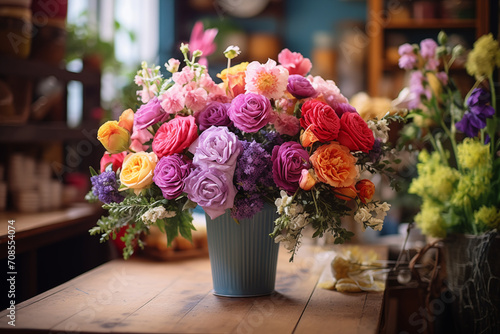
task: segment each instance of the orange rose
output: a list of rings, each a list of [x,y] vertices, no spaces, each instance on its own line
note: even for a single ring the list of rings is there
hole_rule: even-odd
[[[328,144],[320,146],[313,154],[310,158],[318,179],[322,182],[326,183],[335,188],[342,187],[348,187],[354,184],[357,175],[357,171],[355,166],[356,160],[350,153],[349,149],[335,141],[333,141]]]
[[[357,189],[359,193],[359,197],[361,201],[362,202],[366,204],[366,203],[372,199],[375,191],[375,185],[370,180],[366,179],[361,179],[363,180],[358,181],[356,185],[356,189]]]
[[[314,126],[314,125],[311,124],[305,131],[303,131],[300,137],[300,140],[303,147],[308,147],[312,145],[319,140],[312,130],[313,130]]]
[[[118,125],[126,129],[127,130],[131,133],[132,133],[134,118],[134,113],[131,108],[126,110],[125,111],[124,110],[119,118]]]
[[[336,197],[342,200],[348,201],[356,198],[358,194],[358,193],[354,185],[350,185],[352,186],[346,187],[334,188],[333,190]]]
[[[311,189],[317,182],[316,178],[314,174],[314,170],[312,169],[308,170],[304,168],[301,172],[301,176],[299,180],[299,187],[302,189],[307,191]]]
[[[217,75],[223,82],[229,95],[233,98],[240,94],[245,93],[245,86],[246,68],[249,62],[243,62],[239,64],[223,70],[221,73]]]

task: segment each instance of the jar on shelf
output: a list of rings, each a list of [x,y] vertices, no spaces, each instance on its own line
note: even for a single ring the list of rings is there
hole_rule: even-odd
[[[9,55],[19,58],[24,59],[28,57],[31,49],[32,21],[30,6],[31,1],[21,0],[16,1],[0,0],[0,54]]]

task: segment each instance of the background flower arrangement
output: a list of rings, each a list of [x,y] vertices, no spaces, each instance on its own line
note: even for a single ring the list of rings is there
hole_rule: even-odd
[[[134,81],[143,88],[138,92],[142,104],[135,113],[130,109],[123,112],[118,121],[108,121],[98,130],[98,138],[107,150],[101,161],[101,173],[92,170],[92,189],[87,199],[100,199],[110,215],[100,219],[90,234],[101,234],[102,241],[114,238],[120,229],[127,229],[122,239],[126,245],[123,254],[126,259],[132,254],[136,243],[143,246],[139,236],[155,224],[166,233],[169,243],[179,234],[189,240],[193,228],[190,210],[199,204],[212,219],[230,210],[235,220],[249,217],[261,210],[266,202],[276,205],[279,216],[271,236],[292,252],[292,259],[299,244],[303,229],[310,224],[314,230],[314,237],[332,232],[337,244],[346,241],[354,234],[341,226],[341,217],[353,214],[356,222],[379,231],[390,205],[372,199],[376,187],[371,181],[360,177],[362,171],[385,174],[393,172],[388,158],[393,158],[387,141],[388,123],[398,117],[388,115],[380,120],[363,120],[342,94],[333,81],[307,75],[312,66],[310,60],[285,48],[278,56],[279,66],[275,61],[242,63],[231,67],[231,60],[239,54],[238,47],[229,47],[225,52],[229,66],[218,75],[222,82],[216,84],[197,60],[203,53],[183,44],[184,67],[178,59],[171,59],[164,65],[171,75],[168,79],[161,76],[159,67],[149,67],[144,62]]]
[[[410,72],[410,87],[402,92],[411,110],[407,118],[413,118],[413,122],[408,124],[402,134],[406,140],[419,140],[432,145],[432,153],[425,150],[419,153],[418,177],[412,181],[409,192],[417,195],[422,198],[421,212],[414,219],[425,235],[436,237],[444,237],[452,233],[480,234],[500,228],[500,124],[496,104],[495,85],[493,80],[494,70],[500,66],[500,46],[491,34],[480,37],[474,44],[474,48],[468,54],[465,66],[468,73],[477,80],[464,99],[449,76],[449,70],[455,60],[463,54],[464,49],[459,45],[452,49],[446,47],[447,35],[442,31],[438,37],[439,45],[431,39],[424,40],[418,45],[403,44],[399,49],[400,57],[399,65]]]

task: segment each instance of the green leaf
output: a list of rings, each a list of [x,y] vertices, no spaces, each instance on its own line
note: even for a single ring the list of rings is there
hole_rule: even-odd
[[[190,209],[192,209],[196,208],[198,204],[197,203],[192,201],[188,199],[184,204],[182,208],[182,211]]]
[[[98,174],[92,166],[89,167],[89,168],[91,176],[97,176]]]

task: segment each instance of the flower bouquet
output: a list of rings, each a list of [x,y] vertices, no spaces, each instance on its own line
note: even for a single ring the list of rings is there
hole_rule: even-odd
[[[453,64],[464,52],[464,48],[459,45],[452,48],[446,46],[447,36],[443,31],[438,36],[439,44],[429,38],[416,45],[404,44],[399,48],[400,58],[399,65],[410,72],[409,89],[404,89],[400,95],[407,101],[410,112],[407,117],[414,121],[407,124],[402,133],[403,138],[426,144],[431,151],[424,149],[418,154],[418,176],[411,183],[409,192],[418,195],[422,200],[420,211],[415,218],[416,223],[425,235],[444,239],[447,253],[448,289],[460,296],[460,318],[467,319],[464,313],[473,312],[471,321],[460,327],[467,332],[478,332],[485,328],[500,329],[499,286],[500,264],[495,256],[500,247],[496,235],[500,225],[500,119],[496,104],[495,84],[493,78],[494,70],[500,66],[500,46],[491,34],[480,37],[474,44],[474,48],[466,55],[465,70],[477,80],[464,97],[448,74]],[[489,252],[490,247],[498,248]]]
[[[224,52],[229,66],[217,75],[221,82],[217,83],[209,76],[206,66],[196,61],[203,53],[183,44],[184,67],[178,59],[171,59],[164,65],[170,74],[168,78],[163,77],[158,66],[149,67],[144,62],[134,81],[142,88],[138,93],[142,103],[136,111],[125,110],[117,121],[105,122],[98,131],[98,138],[107,150],[101,161],[100,173],[92,170],[92,189],[87,198],[102,201],[110,215],[101,218],[89,233],[100,234],[102,242],[115,237],[119,230],[125,229],[123,257],[128,258],[134,251],[134,245],[143,246],[140,236],[154,224],[166,233],[169,243],[179,234],[189,240],[193,229],[191,210],[199,205],[212,220],[230,211],[235,224],[258,213],[267,202],[273,205],[279,215],[270,234],[290,251],[292,260],[305,228],[312,227],[316,238],[330,232],[340,244],[354,235],[342,226],[341,218],[351,214],[361,226],[380,230],[390,205],[372,199],[376,188],[370,180],[361,178],[362,172],[392,174],[393,155],[387,139],[388,123],[399,117],[387,115],[382,119],[364,120],[348,102],[333,81],[309,75],[312,65],[310,60],[285,48],[278,56],[279,63],[270,59],[264,64],[255,61],[231,66],[231,61],[239,54],[239,47],[230,47]]]

